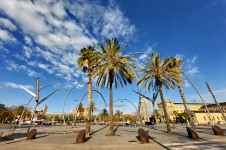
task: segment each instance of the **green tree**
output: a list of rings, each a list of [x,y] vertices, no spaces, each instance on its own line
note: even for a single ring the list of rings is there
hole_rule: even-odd
[[[134,78],[134,74],[132,70],[131,71],[131,67],[135,68],[135,64],[128,59],[131,59],[136,60],[136,58],[131,55],[122,55],[122,52],[127,46],[122,45],[121,47],[119,44],[117,38],[112,38],[110,39],[106,39],[105,42],[105,46],[102,42],[98,43],[100,52],[98,54],[98,64],[94,69],[93,74],[98,77],[97,81],[97,85],[100,86],[100,83],[103,87],[104,86],[106,85],[108,89],[109,87],[110,99],[110,106],[109,104],[110,116],[109,135],[114,135],[114,129],[113,108],[113,99],[112,86],[114,82],[114,84],[116,88],[117,88],[119,84],[122,88],[123,86],[123,82],[126,86],[127,83],[131,84]]]
[[[115,114],[118,119],[118,125],[120,120],[120,119],[122,115],[122,113],[119,109],[115,111],[117,112]]]
[[[85,110],[83,105],[81,104],[80,104],[78,109],[79,115],[80,122],[82,118],[83,120],[83,114]]]
[[[161,97],[162,103],[163,108],[167,126],[167,131],[168,133],[172,133],[171,130],[168,113],[167,112],[167,108],[165,104],[164,95],[163,97],[162,87],[165,87],[166,91],[167,90],[174,87],[176,83],[175,84],[175,79],[178,79],[179,78],[177,72],[176,74],[177,69],[175,68],[169,68],[168,66],[171,61],[164,61],[159,54],[155,54],[154,52],[149,58],[149,60],[145,59],[146,64],[141,63],[142,68],[139,69],[140,74],[142,75],[138,80],[138,85],[141,85],[145,83],[145,91],[148,89],[150,92],[150,89],[155,90],[155,92],[159,91]]]
[[[108,113],[107,109],[104,109],[101,114],[103,116],[104,124],[105,126],[106,119],[109,114]]]
[[[88,81],[88,107],[87,109],[88,113],[86,123],[86,136],[88,136],[90,135],[91,119],[91,108],[92,90],[92,83],[91,81],[92,77],[92,73],[94,66],[95,68],[96,61],[96,57],[95,48],[91,46],[88,46],[88,48],[83,48],[81,49],[79,54],[80,56],[77,61],[78,66],[83,68],[83,72],[86,72],[88,75],[89,80]]]

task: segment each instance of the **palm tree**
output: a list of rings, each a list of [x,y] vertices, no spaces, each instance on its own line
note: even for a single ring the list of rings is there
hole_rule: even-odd
[[[118,118],[118,125],[119,123],[121,115],[122,117],[122,112],[118,109],[115,114]]]
[[[97,109],[95,103],[92,101],[91,100],[90,110],[92,114],[93,117],[93,112]],[[91,118],[91,120],[92,120],[92,119]]]
[[[175,68],[170,69],[167,67],[170,62],[171,61],[164,61],[159,54],[153,54],[149,57],[149,61],[146,59],[145,58],[146,65],[142,63],[140,65],[143,67],[139,69],[140,74],[142,75],[138,80],[138,85],[141,85],[145,83],[145,92],[148,88],[149,92],[151,88],[156,91],[155,93],[157,93],[157,91],[159,91],[161,98],[167,126],[167,131],[168,133],[172,133],[171,130],[168,113],[167,114],[167,109],[165,103],[164,97],[163,96],[162,87],[165,87],[166,90],[170,89],[168,88],[173,88],[175,85],[176,84],[174,79],[178,79],[179,80],[178,74],[176,74],[177,69]]]
[[[88,85],[88,105],[87,112],[88,112],[86,124],[86,136],[89,136],[90,132],[91,120],[91,107],[92,91],[92,84],[91,80],[93,68],[95,67],[95,61],[96,63],[95,55],[95,48],[91,46],[88,46],[88,48],[83,48],[81,49],[79,54],[80,56],[80,58],[78,58],[77,63],[79,67],[83,67],[83,72],[87,72],[89,78]]]
[[[179,90],[180,94],[184,104],[185,109],[191,121],[192,127],[195,132],[196,130],[196,126],[195,128],[194,120],[192,116],[191,112],[187,107],[187,102],[185,97],[184,94],[182,86],[181,87],[180,83],[184,83],[184,81],[182,80],[176,80],[177,86]],[[171,61],[171,62],[168,67],[171,68],[176,68],[174,67],[178,68],[178,76],[181,76],[181,73],[183,76],[183,72],[181,71],[182,61],[183,60],[181,60],[176,57],[170,57],[165,60],[167,61]]]
[[[122,88],[123,86],[123,82],[126,86],[127,83],[131,84],[134,78],[134,74],[130,67],[135,68],[135,64],[127,59],[131,59],[136,60],[136,58],[131,55],[122,55],[122,52],[127,46],[122,45],[121,47],[119,44],[117,38],[112,38],[110,39],[106,39],[105,42],[105,46],[102,42],[98,43],[99,49],[100,50],[98,54],[98,64],[94,69],[93,74],[96,76],[94,77],[98,76],[97,83],[98,87],[100,85],[105,86],[106,85],[108,89],[109,87],[110,97],[110,106],[109,104],[110,116],[109,135],[114,135],[113,129],[114,131],[113,104],[113,99],[112,86],[114,82],[114,84],[117,89],[119,83]]]
[[[81,121],[81,115],[82,117],[85,110],[83,105],[81,103],[78,108],[80,121]]]
[[[105,126],[106,118],[108,115],[107,109],[104,109],[102,113],[100,114],[103,116],[104,124]]]

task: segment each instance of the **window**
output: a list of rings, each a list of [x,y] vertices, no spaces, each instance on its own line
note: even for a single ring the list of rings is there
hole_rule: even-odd
[[[204,119],[206,122],[206,117],[204,115]]]
[[[217,119],[220,120],[218,116],[217,115]]]

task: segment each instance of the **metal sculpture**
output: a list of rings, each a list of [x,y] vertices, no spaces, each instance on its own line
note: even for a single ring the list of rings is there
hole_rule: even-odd
[[[87,94],[89,92],[86,92],[81,99],[77,106],[76,112],[75,115],[75,125],[74,126],[76,127],[77,114],[78,112],[79,106],[84,98]],[[105,105],[107,105],[105,100],[103,96],[100,92],[96,90],[91,90],[94,91],[98,93],[100,94],[98,95],[102,95],[101,96],[104,101]]]
[[[199,139],[199,137],[197,133],[190,128],[188,127],[186,127],[189,138],[194,139]]]
[[[148,135],[143,128],[139,128],[138,131],[138,135],[139,139],[142,144],[145,143],[149,143],[149,136]]]
[[[77,86],[80,84],[86,83],[88,82],[80,82],[76,84],[68,91],[68,92],[65,97],[63,105],[63,117],[65,127],[66,125],[66,124],[64,116],[64,108],[67,97],[72,90]]]
[[[21,120],[23,117],[24,113],[32,99],[35,97],[33,96],[32,96],[24,108],[19,121],[19,129],[21,124]],[[57,84],[50,84],[48,85],[47,85],[43,87],[40,89],[39,88],[39,92],[47,87],[52,86],[56,86],[62,89],[66,95],[66,92],[63,87]],[[26,89],[26,91],[27,91],[27,90]]]

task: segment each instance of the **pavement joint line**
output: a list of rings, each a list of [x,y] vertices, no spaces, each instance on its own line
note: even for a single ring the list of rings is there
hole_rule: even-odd
[[[168,143],[163,145],[168,146],[184,145],[195,144],[207,143],[211,143],[207,141],[196,141],[198,142],[193,142],[179,143]]]

